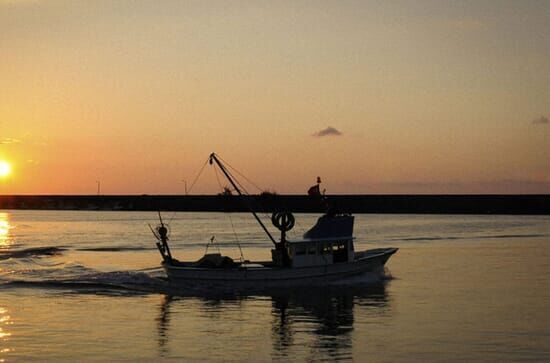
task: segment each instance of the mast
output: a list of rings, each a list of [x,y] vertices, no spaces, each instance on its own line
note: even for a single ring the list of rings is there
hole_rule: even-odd
[[[215,153],[211,153],[209,159],[210,165],[214,161],[237,192],[239,196],[244,197],[244,196],[226,169],[224,165],[220,162]],[[248,208],[262,228],[277,248],[278,244],[271,234],[252,208],[250,206],[248,202],[246,202]]]

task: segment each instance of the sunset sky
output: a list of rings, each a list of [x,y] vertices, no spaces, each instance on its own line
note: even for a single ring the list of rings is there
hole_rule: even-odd
[[[103,194],[182,194],[213,150],[263,188],[281,193],[302,194],[321,176],[328,194],[381,193],[550,193],[550,1],[80,1],[0,0],[0,160],[11,164],[11,173],[0,178],[0,194],[96,194],[98,180]],[[207,169],[192,193],[215,193],[217,185],[211,171]]]

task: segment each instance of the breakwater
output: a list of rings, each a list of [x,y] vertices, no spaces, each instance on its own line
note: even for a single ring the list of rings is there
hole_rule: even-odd
[[[0,209],[72,210],[113,210],[136,211],[200,211],[223,212],[246,212],[251,205],[256,211],[269,212],[280,210],[289,210],[295,212],[313,213],[324,212],[326,207],[318,198],[299,195],[262,195],[242,197],[218,195],[83,195],[0,195]],[[442,214],[517,214],[550,215],[550,195],[333,195],[325,198],[337,211],[353,213],[419,213]]]

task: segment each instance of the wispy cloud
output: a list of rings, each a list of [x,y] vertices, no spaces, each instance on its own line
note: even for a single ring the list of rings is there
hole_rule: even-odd
[[[490,26],[490,23],[486,20],[471,18],[461,18],[447,21],[442,21],[442,25],[456,31],[469,32],[477,32],[486,29]]]
[[[40,0],[0,0],[0,5],[12,5],[29,4],[33,4],[43,2]]]
[[[338,136],[342,135],[342,132],[341,132],[335,128],[330,126],[328,126],[328,127],[312,134],[312,136],[317,137],[334,136]]]
[[[20,143],[20,140],[12,138],[2,138],[4,139],[0,139],[0,144],[11,144]]]
[[[536,118],[531,122],[534,124],[549,124],[550,122],[549,118],[545,116],[541,116],[537,118]]]

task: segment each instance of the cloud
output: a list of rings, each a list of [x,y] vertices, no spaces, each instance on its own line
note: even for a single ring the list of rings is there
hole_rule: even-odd
[[[541,116],[537,118],[536,118],[531,122],[534,124],[549,124],[550,122],[549,118],[545,116]]]
[[[43,1],[39,0],[0,0],[0,5],[11,5],[30,4],[40,3]]]
[[[328,126],[328,127],[324,129],[314,133],[312,136],[318,137],[331,136],[338,136],[342,135],[342,132],[341,132],[335,128]]]
[[[21,142],[19,141],[21,140],[10,138],[2,138],[4,139],[0,139],[0,144],[13,144]]]

